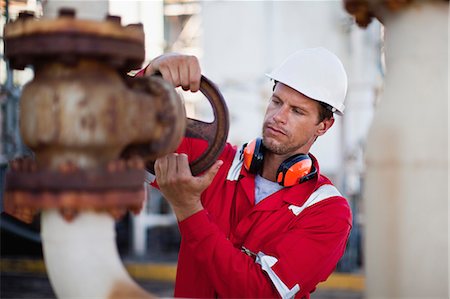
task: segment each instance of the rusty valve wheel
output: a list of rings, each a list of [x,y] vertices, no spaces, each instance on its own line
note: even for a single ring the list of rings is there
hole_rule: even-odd
[[[227,107],[224,99],[221,93],[214,83],[202,75],[201,80],[200,91],[203,93],[210,103],[213,109],[213,113],[215,118],[213,122],[208,123],[198,120],[187,118],[187,126],[185,135],[186,137],[199,138],[208,142],[208,147],[201,156],[190,164],[192,174],[197,175],[212,166],[222,151],[227,140],[229,128],[229,116]]]
[[[200,90],[210,103],[212,107],[214,116],[214,120],[210,123],[194,119],[187,118],[185,137],[188,137],[200,139],[207,141],[208,147],[200,157],[190,163],[191,172],[195,176],[201,173],[211,167],[217,159],[225,146],[227,140],[229,128],[229,116],[227,107],[223,96],[215,84],[209,79],[202,75],[201,79]],[[154,160],[146,164],[147,170],[154,174]]]

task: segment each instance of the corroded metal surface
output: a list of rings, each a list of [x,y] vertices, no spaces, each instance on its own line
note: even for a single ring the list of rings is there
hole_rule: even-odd
[[[208,141],[208,147],[204,153],[196,160],[191,163],[191,170],[194,175],[196,175],[208,169],[217,159],[224,147],[228,136],[229,124],[229,117],[227,107],[223,97],[216,86],[210,80],[203,76],[202,75],[200,90],[206,97],[211,104],[215,120],[211,123],[206,123],[198,120],[188,119],[186,131],[186,136],[189,137],[199,138]]]
[[[58,209],[66,220],[70,221],[82,210],[92,210],[100,212],[107,211],[117,220],[129,210],[137,214],[141,210],[145,191],[143,185],[144,175],[144,163],[139,157],[127,161],[121,160],[110,161],[106,167],[86,170],[79,169],[76,165],[70,162],[61,164],[58,170],[39,170],[35,161],[30,158],[14,160],[10,164],[11,170],[7,173],[4,203],[4,208],[7,213],[27,223],[31,223],[35,215],[45,209]]]
[[[34,19],[33,15],[23,12],[16,21],[5,25],[5,53],[14,68],[21,68],[30,64],[34,66],[35,78],[24,86],[20,103],[20,128],[23,141],[34,153],[34,159],[14,161],[6,178],[5,211],[29,223],[37,212],[43,209],[59,209],[66,219],[70,220],[81,210],[107,211],[115,217],[120,217],[129,209],[138,212],[144,199],[144,183],[145,165],[151,165],[159,157],[174,151],[180,143],[188,127],[186,135],[207,140],[208,147],[201,157],[192,163],[191,167],[195,176],[212,165],[224,147],[228,135],[229,119],[224,99],[214,84],[202,77],[201,90],[212,105],[215,119],[211,124],[191,119],[187,121],[183,103],[173,87],[160,77],[128,78],[123,71],[140,66],[144,58],[144,36],[142,25],[121,26],[119,17],[108,16],[105,21],[77,20],[72,9],[62,9],[57,19]]]
[[[147,161],[154,161],[159,157],[174,151],[180,143],[184,135],[186,128],[185,113],[184,106],[179,104],[181,101],[172,86],[161,78],[153,77],[127,78],[127,83],[133,90],[142,94],[147,94],[159,99],[157,105],[153,106],[155,110],[154,120],[144,117],[139,120],[142,122],[147,123],[154,121],[160,125],[155,128],[148,128],[155,131],[164,137],[153,138],[149,141],[144,139],[136,140],[130,143],[122,152],[120,156],[126,159],[135,156],[143,157]],[[176,98],[179,102],[175,101]]]
[[[383,17],[382,19],[383,12],[396,12],[401,10],[408,6],[416,4],[422,4],[428,1],[437,1],[435,0],[343,0],[345,9],[352,15],[354,16],[357,24],[362,27],[367,27],[371,22],[373,18],[376,18],[383,22]],[[439,0],[444,1],[449,2],[449,0]]]
[[[185,111],[180,98],[168,83],[158,78],[146,78],[146,83],[151,89],[143,90],[136,87],[129,88],[121,77],[113,70],[95,61],[81,61],[75,66],[71,67],[58,63],[50,64],[36,72],[36,78],[24,87],[21,100],[21,133],[25,142],[36,154],[38,167],[56,169],[61,162],[72,161],[83,169],[100,165],[103,166],[110,161],[118,158],[123,149],[130,144],[150,144],[145,160],[163,155],[176,149],[184,133],[185,127]],[[164,146],[157,145],[164,140]]]
[[[144,78],[141,83],[146,88],[141,88],[136,84],[128,84],[122,72],[140,66],[144,58],[144,35],[142,25],[121,26],[119,17],[108,16],[105,21],[77,20],[72,9],[62,9],[57,19],[35,19],[32,14],[22,13],[17,20],[5,26],[5,53],[14,68],[21,68],[30,64],[34,66],[35,78],[24,86],[20,102],[20,128],[23,141],[34,153],[35,158],[13,161],[6,178],[5,210],[23,221],[30,222],[36,213],[44,209],[58,209],[68,221],[81,210],[107,211],[116,218],[121,216],[128,210],[139,212],[144,199],[145,162],[175,150],[184,135],[186,124],[184,106],[180,98],[171,85],[160,78]],[[119,158],[123,150],[133,144],[148,144],[146,154],[131,153],[124,159]]]
[[[141,89],[137,86],[128,87],[121,77],[103,65],[93,61],[82,60],[75,66],[67,66],[59,63],[51,64],[37,71],[35,79],[24,88],[21,100],[21,131],[24,142],[34,151],[36,159],[32,162],[13,162],[12,169],[7,175],[5,201],[6,211],[24,221],[31,221],[33,216],[41,209],[58,208],[69,221],[82,209],[106,210],[116,217],[123,215],[129,209],[138,212],[144,199],[144,163],[175,150],[184,134],[186,124],[184,107],[179,97],[171,86],[160,78],[144,78],[146,89]],[[148,144],[145,152],[129,152],[125,160],[118,160],[121,152],[133,144]]]
[[[136,158],[128,160],[117,160],[109,162],[106,167],[90,169],[87,171],[80,170],[76,165],[71,162],[60,164],[58,170],[38,170],[36,163],[30,159],[15,160],[11,162],[11,169],[7,174],[5,179],[8,190],[21,190],[34,191],[45,190],[53,192],[59,192],[67,190],[78,191],[82,190],[98,192],[113,189],[141,189],[144,176],[144,164],[141,159]]]
[[[108,16],[105,21],[79,20],[75,18],[75,11],[68,9],[60,10],[60,17],[55,19],[35,19],[30,13],[22,13],[17,20],[6,25],[4,30],[5,44],[5,54],[8,58],[12,67],[18,69],[22,69],[28,65],[38,66],[53,61],[75,64],[80,57],[88,57],[100,60],[115,68],[125,71],[139,68],[145,57],[144,45],[145,39],[142,24],[132,24],[122,27],[120,17]]]
[[[200,90],[211,104],[214,116],[213,122],[209,123],[194,119],[187,118],[186,131],[185,136],[205,140],[207,143],[207,148],[196,160],[190,163],[191,172],[195,176],[203,172],[213,165],[219,156],[223,149],[227,140],[229,129],[229,115],[226,103],[221,93],[214,83],[204,76],[202,76],[201,79]],[[145,165],[150,173],[154,173],[154,161],[152,160]]]

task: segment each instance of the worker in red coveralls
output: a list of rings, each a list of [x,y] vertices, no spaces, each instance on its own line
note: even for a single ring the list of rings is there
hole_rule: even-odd
[[[190,173],[189,162],[199,157],[205,148],[205,141],[185,137],[176,153],[159,158],[155,164],[156,181],[163,195],[170,203],[179,223],[181,240],[175,288],[175,297],[200,298],[258,298],[309,298],[319,282],[326,281],[344,252],[352,223],[351,211],[346,200],[325,176],[320,173],[318,161],[309,151],[316,139],[327,132],[334,123],[334,112],[342,116],[347,86],[347,77],[341,61],[331,52],[323,48],[303,49],[288,57],[286,61],[267,76],[274,81],[273,93],[270,98],[263,122],[262,135],[241,148],[227,144],[215,165],[196,178]],[[193,56],[166,54],[156,58],[141,72],[150,75],[158,71],[174,86],[195,92],[199,90],[201,71],[198,59]]]

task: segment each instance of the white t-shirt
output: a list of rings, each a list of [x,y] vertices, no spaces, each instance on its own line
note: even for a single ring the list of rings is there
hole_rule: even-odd
[[[276,182],[273,182],[264,178],[258,174],[257,174],[255,178],[255,205],[262,201],[265,198],[269,196],[283,188],[284,187],[280,185]]]

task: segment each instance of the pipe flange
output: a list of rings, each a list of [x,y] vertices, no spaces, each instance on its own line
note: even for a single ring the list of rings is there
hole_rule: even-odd
[[[5,50],[5,56],[9,59],[11,67],[15,69],[23,69],[28,65],[39,66],[49,61],[75,65],[80,58],[90,58],[103,61],[114,68],[123,71],[127,71],[139,68],[145,58],[145,38],[142,24],[132,24],[125,26],[121,26],[121,18],[117,16],[107,16],[105,21],[85,20],[79,20],[75,18],[75,11],[71,9],[61,9],[57,19],[36,19],[31,13],[21,13],[15,21],[6,25],[4,30]]]
[[[150,144],[133,144],[129,146],[122,152],[121,157],[127,158],[136,155],[143,157],[147,157],[148,162],[146,167],[149,172],[154,174],[154,162],[158,156],[156,153],[160,154],[165,151],[168,153],[173,152],[176,148],[171,149],[171,145],[175,144],[179,145],[182,137],[181,133],[185,132],[185,136],[206,141],[208,145],[203,154],[190,164],[191,172],[195,176],[207,170],[217,159],[225,146],[228,135],[229,127],[229,115],[225,100],[216,85],[202,74],[200,85],[200,90],[210,103],[212,108],[215,119],[211,122],[205,122],[195,119],[187,118],[186,123],[174,123],[178,127],[173,127],[167,136],[169,137]],[[172,123],[179,118],[173,116],[173,111],[179,111],[175,115],[181,116],[181,114],[185,115],[184,109],[181,111],[177,106],[169,107],[171,97],[176,97],[176,93],[172,95],[173,91],[170,87],[163,87],[168,84],[159,76],[152,76],[150,77],[138,77],[130,79],[128,83],[136,90],[142,90],[154,96],[160,96],[165,88],[167,96],[162,108],[158,110],[157,119],[162,124]]]
[[[397,12],[407,7],[414,3],[418,4],[422,4],[428,1],[435,1],[433,0],[422,0],[418,1],[414,0],[388,0],[390,1],[382,0],[343,0],[345,9],[347,10],[347,12],[354,16],[356,23],[361,27],[367,27],[371,22],[373,18],[377,18],[381,22],[383,23],[383,12]],[[449,0],[441,0],[444,1],[449,2]]]
[[[155,122],[161,131],[161,138],[151,140],[151,142],[139,143],[131,143],[123,150],[120,157],[126,159],[136,156],[142,157],[146,161],[155,161],[157,158],[175,151],[181,142],[186,129],[186,115],[185,108],[176,90],[166,81],[162,77],[154,76],[149,77],[141,77],[127,78],[127,83],[135,92],[151,95],[154,100],[152,107],[156,113],[155,118]]]
[[[144,162],[140,159],[121,160],[111,161],[106,167],[88,170],[80,170],[71,161],[61,164],[57,171],[49,170],[40,170],[34,160],[29,158],[15,160],[10,163],[11,168],[5,177],[6,184],[4,202],[4,211],[26,223],[31,223],[36,214],[45,209],[59,209],[65,219],[71,221],[80,211],[91,210],[100,212],[105,211],[109,213],[116,219],[121,218],[129,210],[136,214],[140,212],[145,196],[144,183],[145,177]]]

